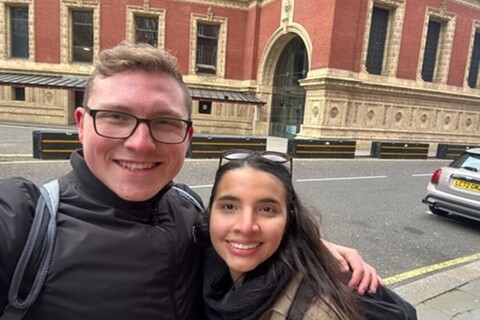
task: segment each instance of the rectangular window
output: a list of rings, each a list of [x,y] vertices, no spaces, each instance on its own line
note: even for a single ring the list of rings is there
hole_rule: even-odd
[[[158,46],[158,22],[159,24],[158,18],[154,17],[149,17],[135,16],[135,43],[146,43],[156,47]]]
[[[385,49],[387,32],[389,17],[389,10],[384,9],[375,7],[373,8],[369,40],[368,45],[368,49],[366,65],[366,69],[368,73],[380,75],[382,72]]]
[[[468,86],[472,88],[476,88],[477,87],[478,79],[480,56],[480,32],[476,32],[475,34],[470,65],[468,79]]]
[[[82,107],[83,105],[84,95],[84,91],[76,91],[78,90],[74,91],[74,106],[75,108]]]
[[[72,11],[72,61],[79,62],[93,62],[93,12],[87,11]]]
[[[428,26],[427,36],[426,41],[421,74],[423,80],[428,82],[432,82],[433,80],[435,69],[438,49],[440,36],[441,24],[442,23],[430,20]]]
[[[196,64],[196,69],[197,73],[203,73],[216,74],[217,68],[217,55],[218,45],[219,27],[218,25],[202,24],[199,23],[197,27],[197,41]]]
[[[25,101],[25,87],[13,87],[12,90],[12,99],[16,101]]]
[[[200,102],[199,100],[199,106],[198,113],[201,114],[211,114],[212,105],[212,101],[205,101],[201,100]]]
[[[28,7],[10,7],[10,27],[11,33],[10,37],[11,41],[11,58],[29,58],[29,39],[28,16]]]
[[[306,55],[304,50],[294,50],[293,55],[292,77],[291,77],[294,82],[295,85],[297,85],[299,79],[304,79],[306,76],[308,66],[307,55]]]

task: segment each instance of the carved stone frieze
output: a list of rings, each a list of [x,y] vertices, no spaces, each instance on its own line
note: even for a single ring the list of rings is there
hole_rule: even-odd
[[[45,91],[44,94],[44,99],[46,103],[51,104],[54,102],[54,94],[50,91]]]
[[[415,88],[395,87],[386,86],[382,87],[356,83],[348,80],[323,79],[317,83],[327,83],[322,87],[309,82],[305,87],[306,93],[307,105],[314,100],[318,111],[313,108],[305,108],[305,121],[298,136],[304,138],[313,138],[326,137],[347,138],[361,140],[404,140],[424,142],[453,143],[451,142],[474,143],[480,140],[480,134],[477,130],[480,126],[480,113],[477,107],[479,103],[476,98],[459,97],[447,91],[421,92]],[[323,113],[328,116],[320,119],[315,115]]]

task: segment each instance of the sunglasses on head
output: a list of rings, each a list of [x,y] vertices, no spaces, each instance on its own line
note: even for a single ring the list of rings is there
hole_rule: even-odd
[[[291,156],[287,154],[279,152],[273,151],[255,151],[244,149],[231,149],[223,151],[222,155],[219,162],[219,168],[222,164],[222,160],[225,159],[230,161],[237,160],[244,160],[249,158],[253,156],[259,156],[264,158],[270,161],[278,163],[285,163],[290,162],[290,173],[292,173],[293,165]]]

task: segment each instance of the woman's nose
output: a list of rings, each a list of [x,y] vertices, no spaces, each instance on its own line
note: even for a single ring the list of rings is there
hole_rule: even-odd
[[[255,232],[259,230],[259,227],[256,215],[254,213],[252,210],[244,210],[238,215],[238,219],[235,224],[235,229],[244,233]]]

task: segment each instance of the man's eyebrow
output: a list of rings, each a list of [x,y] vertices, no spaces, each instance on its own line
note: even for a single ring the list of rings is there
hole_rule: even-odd
[[[132,108],[129,107],[124,105],[116,104],[110,104],[106,103],[101,106],[95,106],[91,108],[95,109],[106,110],[110,111],[117,112],[131,113],[132,109]]]
[[[104,107],[99,108],[95,107],[94,109],[108,110],[114,112],[120,112],[129,114],[134,115],[135,109],[135,107],[119,104],[105,104]],[[158,110],[160,111],[156,111],[147,117],[147,118],[152,119],[161,118],[182,119],[178,114],[168,111],[162,110]]]

